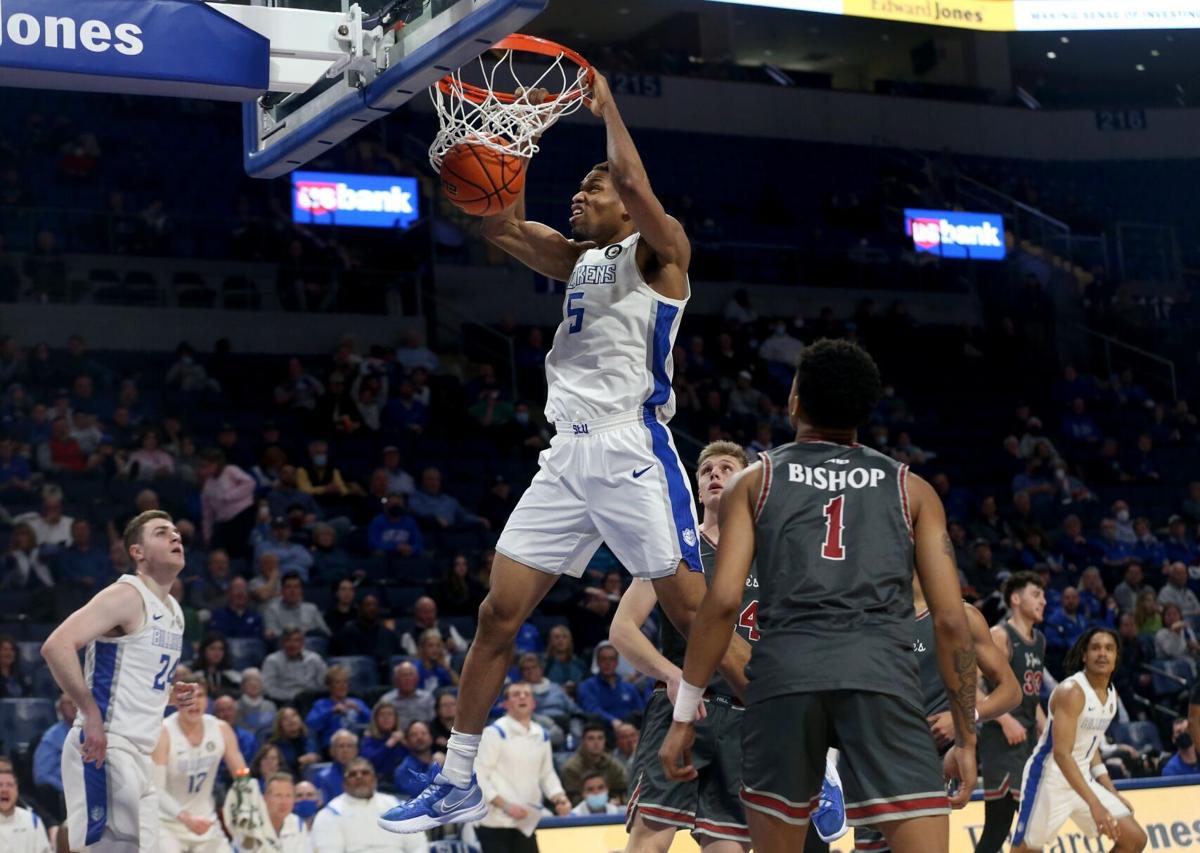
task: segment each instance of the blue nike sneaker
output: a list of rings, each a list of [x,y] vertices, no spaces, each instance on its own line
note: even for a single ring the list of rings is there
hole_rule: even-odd
[[[840,777],[837,772],[835,763],[827,759],[824,779],[818,805],[811,815],[811,822],[822,841],[829,843],[845,835],[848,831],[844,800]]]
[[[421,832],[442,825],[463,823],[478,820],[487,814],[489,808],[473,775],[469,786],[462,788],[454,786],[441,772],[441,767],[435,764],[424,777],[427,785],[420,795],[386,812],[377,819],[378,826],[388,831],[404,834]]]

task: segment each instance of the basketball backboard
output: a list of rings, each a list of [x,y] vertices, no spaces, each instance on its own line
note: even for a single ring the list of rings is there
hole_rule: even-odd
[[[270,178],[292,171],[418,95],[442,76],[465,64],[545,10],[548,0],[360,0],[353,4],[340,0],[274,0],[274,6],[263,5],[267,0],[253,2],[209,4],[271,39],[271,92],[243,106],[245,169],[252,176]]]

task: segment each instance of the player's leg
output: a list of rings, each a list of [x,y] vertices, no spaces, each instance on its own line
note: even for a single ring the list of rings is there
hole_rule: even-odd
[[[1118,820],[1119,832],[1119,840],[1113,849],[1114,853],[1141,853],[1145,848],[1148,842],[1147,833],[1130,814]]]
[[[756,853],[794,853],[798,850],[803,850],[808,830],[807,823],[799,825],[788,823],[779,817],[755,810],[748,810],[747,818],[753,840],[753,848]]]
[[[893,853],[949,853],[949,815],[933,815],[877,824]]]
[[[750,846],[749,826],[740,798],[742,782],[742,762],[741,733],[746,711],[741,705],[726,697],[713,697],[706,702],[708,716],[696,726],[697,736],[693,748],[693,756],[699,773],[694,838],[706,853],[748,853]]]
[[[187,853],[184,846],[179,838],[170,829],[165,826],[160,826],[158,838],[158,849],[163,853]]]
[[[644,813],[639,813],[630,819],[628,826],[629,838],[624,853],[668,853],[676,833],[681,827],[653,822],[646,818]]]
[[[985,820],[983,829],[975,848],[975,853],[999,853],[1009,834],[1013,819],[1019,804],[1011,792],[1006,792],[998,796],[984,800]]]
[[[667,853],[678,830],[691,831],[695,824],[697,804],[698,781],[675,782],[667,778],[658,759],[658,751],[672,722],[673,707],[664,689],[653,693],[645,709],[642,728],[631,773],[632,792],[627,810],[626,826],[629,836],[626,853]],[[696,762],[702,761],[699,751],[704,741],[702,732],[698,729],[693,755]]]
[[[1029,758],[1033,744],[1011,746],[998,724],[986,724],[981,728],[978,750],[979,762],[984,785],[985,817],[984,827],[975,848],[975,853],[1000,853],[1012,827],[1013,818],[1019,807],[1019,793],[1021,789],[1024,767]]]
[[[1137,823],[1129,809],[1122,800],[1096,781],[1088,779],[1088,783],[1092,791],[1116,822],[1118,827],[1117,838],[1111,849],[1111,853],[1140,853],[1147,845],[1147,835],[1143,828]],[[1071,790],[1074,806],[1069,817],[1086,833],[1094,837],[1100,832],[1091,816],[1091,812],[1082,799]]]

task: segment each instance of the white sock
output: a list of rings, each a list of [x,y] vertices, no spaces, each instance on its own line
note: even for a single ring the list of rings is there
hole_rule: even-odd
[[[465,787],[470,784],[473,773],[473,767],[481,737],[477,734],[466,734],[452,728],[450,738],[447,744],[445,765],[442,770],[442,774],[456,787]]]

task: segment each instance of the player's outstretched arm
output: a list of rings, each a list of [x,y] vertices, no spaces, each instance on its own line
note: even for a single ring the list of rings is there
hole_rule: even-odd
[[[85,763],[102,764],[106,750],[106,738],[100,713],[96,701],[87,687],[83,671],[78,659],[78,651],[94,640],[118,630],[127,634],[141,629],[145,616],[141,596],[128,584],[113,584],[100,592],[56,628],[42,645],[41,653],[57,684],[75,703],[83,717],[84,742],[81,751]]]
[[[676,688],[682,671],[665,657],[643,633],[641,628],[657,603],[657,596],[652,582],[635,580],[621,597],[610,628],[609,639],[618,652],[640,672],[647,676],[670,684],[674,680]],[[674,690],[670,698],[674,699]]]
[[[239,748],[234,730],[227,722],[220,721],[219,726],[224,742],[223,760],[228,771],[236,779],[245,774],[249,768]]]
[[[1016,707],[1022,699],[1022,689],[1008,662],[1008,655],[996,647],[985,618],[974,606],[965,603],[964,608],[973,640],[979,669],[988,680],[996,686],[991,693],[978,702],[977,707],[980,720],[992,720]]]
[[[659,266],[659,276],[651,285],[668,298],[686,298],[686,273],[690,263],[690,245],[681,224],[667,213],[653,191],[646,171],[631,136],[620,115],[606,79],[596,72],[591,91],[591,107],[593,114],[604,120],[607,134],[607,157],[610,179],[643,240],[653,251]]]
[[[528,267],[541,274],[558,281],[567,281],[580,254],[595,244],[572,241],[551,227],[524,219],[525,196],[523,188],[516,201],[506,209],[495,215],[482,218],[482,233],[485,239]]]

